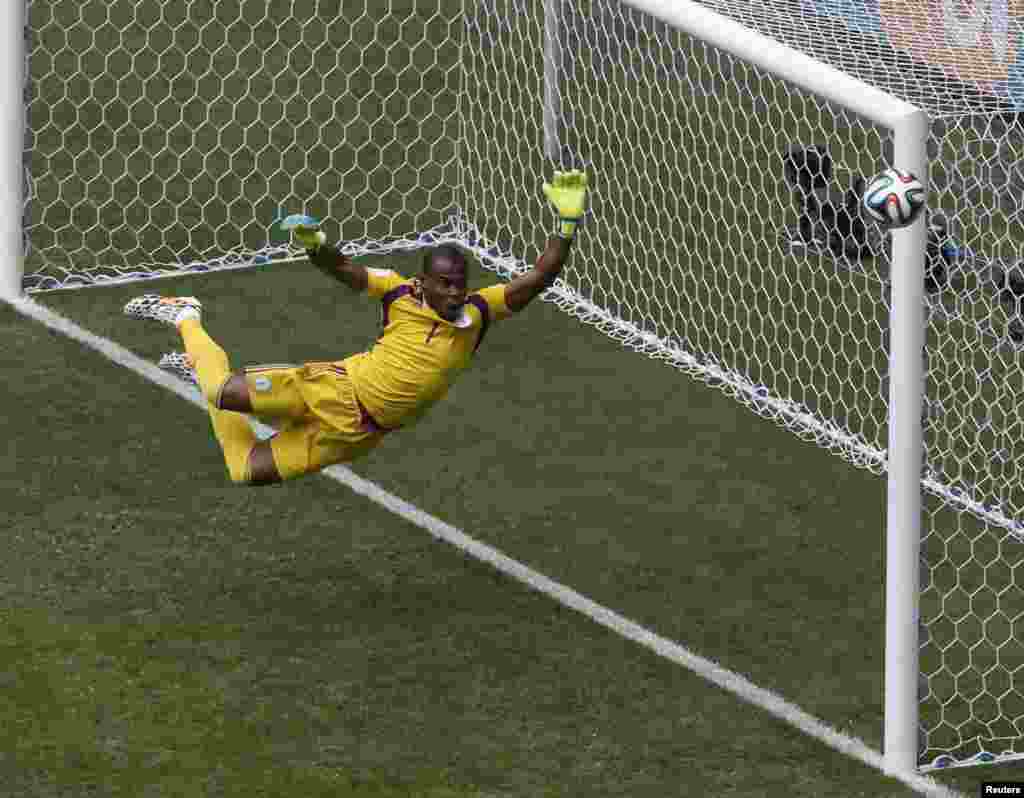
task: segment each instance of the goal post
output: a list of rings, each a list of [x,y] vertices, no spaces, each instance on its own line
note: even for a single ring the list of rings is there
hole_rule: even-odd
[[[26,0],[9,0],[0,7],[0,299],[10,300],[21,296],[24,265],[23,215],[24,211],[23,189],[25,178],[23,155],[25,144],[25,66],[27,56],[24,39],[26,31]]]
[[[916,769],[919,749],[919,704],[920,546],[921,536],[923,452],[922,413],[925,384],[923,362],[925,349],[924,280],[925,222],[923,218],[911,226],[893,233],[891,294],[886,539],[885,693],[884,754],[888,768],[905,771]],[[893,120],[895,165],[921,177],[927,187],[926,141],[928,133],[928,117],[918,109]]]
[[[543,129],[545,154],[551,162],[560,163],[563,155],[562,146],[562,130],[564,123],[562,116],[561,82],[564,69],[562,45],[563,41],[562,17],[561,12],[562,0],[544,0],[544,29],[543,33],[544,49],[544,104],[543,108],[544,122]]]

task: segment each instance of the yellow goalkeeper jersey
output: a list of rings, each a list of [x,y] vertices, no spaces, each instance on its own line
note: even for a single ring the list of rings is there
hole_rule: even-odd
[[[381,299],[382,333],[371,349],[346,359],[344,363],[358,398],[375,422],[382,427],[392,429],[414,423],[436,402],[444,397],[461,372],[467,368],[491,324],[511,315],[505,303],[505,284],[497,284],[469,294],[459,319],[453,322],[446,321],[424,302],[414,297],[412,281],[392,271],[368,268],[368,294]]]

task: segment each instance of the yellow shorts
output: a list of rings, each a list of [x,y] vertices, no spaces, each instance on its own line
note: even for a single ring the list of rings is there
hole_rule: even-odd
[[[253,366],[244,370],[254,414],[279,430],[270,440],[275,465],[282,478],[288,479],[339,463],[353,461],[365,455],[380,443],[387,431],[376,426],[358,400],[342,361],[306,363],[300,366],[278,365]]]

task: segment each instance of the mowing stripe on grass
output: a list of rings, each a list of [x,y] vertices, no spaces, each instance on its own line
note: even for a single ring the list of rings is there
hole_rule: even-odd
[[[759,687],[742,676],[690,651],[680,644],[665,638],[539,573],[395,496],[343,466],[332,466],[324,474],[473,557],[489,564],[503,573],[569,607],[617,634],[643,645],[662,657],[680,665],[750,704],[757,706],[837,751],[901,782],[919,794],[936,798],[967,798],[963,794],[918,773],[893,773],[887,770],[883,756],[858,738],[843,734],[769,690]],[[68,319],[28,298],[21,298],[10,302],[18,312],[100,353],[112,361],[171,391],[205,411],[205,401],[197,390],[112,341],[93,334]],[[264,437],[272,433],[270,428],[256,423],[257,431]]]

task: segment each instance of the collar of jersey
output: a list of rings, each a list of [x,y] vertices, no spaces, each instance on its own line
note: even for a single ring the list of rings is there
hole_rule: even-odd
[[[460,329],[465,329],[472,326],[472,318],[467,311],[468,303],[464,304],[461,309],[461,314],[459,318],[451,322],[442,317],[423,299],[417,299],[414,295],[410,294],[410,298],[422,308],[429,311],[436,319],[440,321]]]

